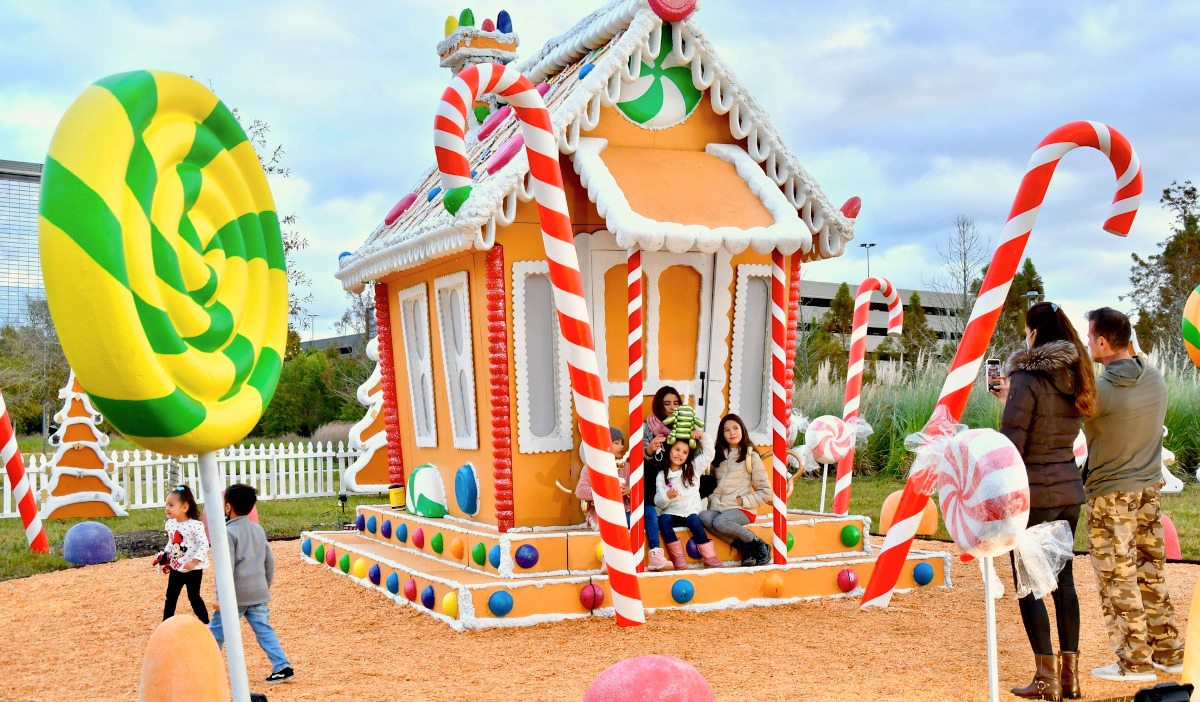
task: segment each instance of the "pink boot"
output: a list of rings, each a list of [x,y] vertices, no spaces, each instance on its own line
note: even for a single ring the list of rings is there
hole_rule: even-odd
[[[672,570],[673,568],[672,563],[666,559],[662,548],[653,548],[649,550],[648,562],[646,566],[647,570],[651,571]]]
[[[711,540],[697,545],[697,549],[701,555],[704,565],[710,568],[721,567],[725,564],[716,556],[715,549],[715,545]]]
[[[673,542],[663,542],[666,550],[670,557],[675,569],[683,569],[687,567],[684,544],[680,539]]]

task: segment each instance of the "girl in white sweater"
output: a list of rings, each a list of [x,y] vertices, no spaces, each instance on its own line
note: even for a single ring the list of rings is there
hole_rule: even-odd
[[[709,538],[699,517],[702,505],[699,489],[701,475],[707,472],[714,456],[712,439],[707,434],[700,436],[700,448],[693,451],[686,440],[679,440],[672,444],[667,453],[667,465],[656,477],[655,505],[657,509],[662,542],[670,557],[675,569],[687,567],[684,545],[675,532],[675,528],[686,525],[692,533],[694,541],[706,567],[719,567],[724,564],[716,557],[714,545]]]

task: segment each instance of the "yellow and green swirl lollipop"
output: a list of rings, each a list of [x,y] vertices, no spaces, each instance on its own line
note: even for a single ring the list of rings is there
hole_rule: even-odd
[[[256,424],[276,388],[287,331],[288,295],[284,252],[278,218],[261,164],[236,118],[210,90],[182,75],[158,71],[137,71],[109,76],[88,87],[67,110],[52,139],[43,173],[39,226],[41,262],[49,306],[67,359],[96,406],[120,432],[139,445],[166,454],[206,453],[241,440]]]

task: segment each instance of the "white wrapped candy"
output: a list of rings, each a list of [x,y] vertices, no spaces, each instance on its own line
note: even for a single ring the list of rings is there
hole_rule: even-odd
[[[993,429],[972,429],[948,438],[938,469],[938,492],[944,520],[950,536],[966,552],[976,557],[993,557],[1011,550],[1028,524],[1030,497],[1027,473],[1019,452],[1008,438]]]
[[[848,454],[853,445],[854,437],[849,427],[841,418],[830,415],[824,415],[812,420],[805,433],[805,444],[811,450],[816,461],[826,464],[835,464]]]

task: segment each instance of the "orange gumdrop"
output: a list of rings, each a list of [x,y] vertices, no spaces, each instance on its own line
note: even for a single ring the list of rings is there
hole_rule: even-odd
[[[155,629],[148,642],[141,672],[138,697],[139,702],[230,702],[231,694],[223,658],[214,638],[205,625],[191,615],[179,614],[164,621]]]
[[[885,500],[881,509],[879,531],[880,535],[886,535],[894,521],[896,511],[903,491],[897,491],[890,494]],[[920,535],[933,535],[937,532],[939,519],[938,507],[931,498],[926,506],[916,533]]]

